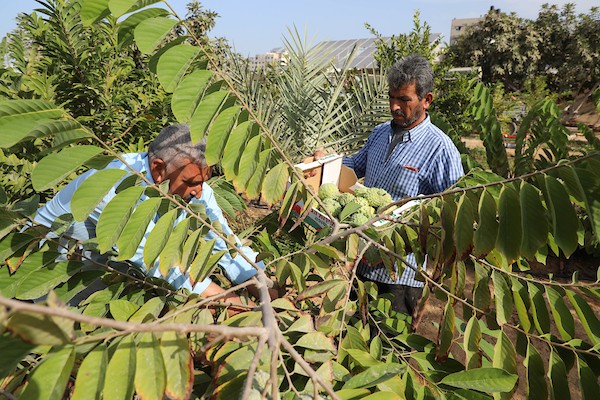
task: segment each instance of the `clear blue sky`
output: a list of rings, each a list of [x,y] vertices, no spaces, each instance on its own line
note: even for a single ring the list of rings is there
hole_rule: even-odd
[[[535,19],[543,3],[562,5],[568,3],[576,3],[576,13],[588,13],[592,6],[600,6],[599,0],[504,0],[492,2],[479,0],[428,0],[395,2],[388,0],[341,0],[206,0],[200,2],[205,8],[216,12],[221,16],[217,19],[215,28],[209,36],[226,37],[238,53],[251,56],[282,46],[283,38],[290,38],[289,30],[295,27],[301,35],[306,37],[307,44],[315,44],[323,40],[333,40],[367,38],[372,36],[363,25],[366,21],[384,36],[410,32],[412,28],[412,19],[416,9],[420,10],[422,22],[427,22],[435,33],[442,33],[445,41],[449,40],[451,22],[453,18],[464,18],[479,17],[485,14],[492,5],[506,13],[515,12],[519,17]],[[15,17],[21,12],[29,12],[40,5],[33,0],[0,0],[0,38],[16,27]],[[185,6],[189,0],[170,0],[169,3],[181,16],[185,16]]]

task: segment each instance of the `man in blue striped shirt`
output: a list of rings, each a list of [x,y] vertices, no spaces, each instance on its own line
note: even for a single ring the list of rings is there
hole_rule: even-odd
[[[364,177],[364,185],[368,187],[377,187],[385,189],[395,201],[406,196],[428,195],[443,191],[452,185],[464,174],[459,152],[448,136],[431,122],[427,111],[433,99],[433,72],[428,60],[418,54],[413,54],[395,63],[388,72],[389,100],[390,108],[393,119],[374,128],[365,145],[354,155],[344,157],[343,164],[353,169],[359,178]],[[423,282],[415,280],[415,272],[412,268],[406,267],[402,276],[393,281],[383,265],[371,266],[361,262],[356,273],[364,280],[374,281],[377,285],[380,293],[393,293],[392,307],[397,311],[412,315],[423,288]],[[411,253],[407,258],[407,262],[416,267],[415,257]]]

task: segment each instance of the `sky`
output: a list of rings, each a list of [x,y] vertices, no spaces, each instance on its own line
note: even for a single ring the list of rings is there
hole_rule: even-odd
[[[412,32],[414,12],[418,9],[422,23],[426,22],[434,33],[443,34],[443,41],[449,42],[451,19],[481,17],[493,6],[507,13],[513,12],[523,18],[535,19],[543,3],[555,4],[561,7],[567,3],[574,3],[576,13],[588,13],[591,7],[600,5],[600,0],[499,0],[492,2],[481,0],[422,0],[418,1],[362,0],[267,0],[205,0],[200,2],[204,8],[217,13],[216,27],[208,34],[212,37],[225,37],[237,52],[245,56],[252,56],[283,46],[284,41],[295,37],[290,32],[297,31],[307,46],[316,45],[319,41],[369,38],[373,36],[365,27],[366,22],[384,37]],[[0,0],[0,39],[16,27],[15,17],[22,12],[30,12],[40,5],[34,0]],[[172,0],[167,1],[181,17],[185,16],[187,0]]]

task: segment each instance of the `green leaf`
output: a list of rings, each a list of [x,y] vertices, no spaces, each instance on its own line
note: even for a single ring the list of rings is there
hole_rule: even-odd
[[[231,133],[223,152],[223,157],[221,161],[221,164],[227,180],[232,181],[237,175],[239,162],[246,146],[246,142],[251,134],[253,134],[254,127],[254,123],[250,121],[246,121],[239,124]]]
[[[444,312],[443,321],[440,327],[438,334],[438,346],[436,354],[436,360],[440,360],[444,361],[448,356],[452,342],[454,334],[455,328],[455,321],[456,321],[454,309],[451,301],[447,301]]]
[[[173,19],[165,17],[156,17],[147,19],[139,23],[134,32],[134,37],[137,45],[140,51],[145,54],[149,54],[154,51],[177,23],[177,21]]]
[[[588,302],[576,293],[567,289],[566,293],[578,316],[580,322],[593,345],[600,343],[600,323],[594,313]]]
[[[507,371],[497,368],[480,368],[471,370],[458,372],[450,374],[443,378],[440,383],[455,387],[467,389],[473,389],[488,393],[501,392],[510,392],[517,381],[517,375],[508,373]]]
[[[162,201],[162,198],[150,198],[139,204],[127,222],[120,236],[116,243],[119,253],[117,260],[127,260],[133,257],[136,253],[150,223],[156,215]]]
[[[111,168],[96,172],[83,181],[72,196],[71,203],[71,211],[76,221],[84,221],[89,215],[109,192],[128,172],[124,170]]]
[[[165,304],[164,298],[160,297],[153,297],[142,305],[129,319],[130,322],[135,323],[142,323],[150,321],[155,320],[163,309]]]
[[[334,352],[337,350],[333,342],[333,339],[326,336],[321,332],[309,332],[301,337],[296,343],[295,346],[315,350],[322,350]]]
[[[441,253],[441,261],[447,261],[452,259],[455,252],[454,237],[454,222],[456,219],[456,204],[454,198],[451,196],[444,196],[441,211],[440,222],[442,230],[441,235],[441,244],[442,248]]]
[[[460,260],[464,259],[471,251],[473,247],[473,240],[474,232],[473,228],[474,218],[474,212],[472,204],[467,194],[463,194],[459,201],[456,216],[454,234],[454,242],[455,242],[457,258]]]
[[[528,295],[527,291],[519,279],[511,276],[513,297],[515,307],[520,321],[521,328],[527,332],[531,332],[531,327],[532,327],[528,312],[529,306]]]
[[[89,26],[94,22],[110,14],[108,7],[109,0],[83,0],[80,13],[80,17],[82,22],[84,26]]]
[[[134,208],[137,204],[144,191],[144,187],[134,186],[124,190],[115,196],[105,207],[99,218],[96,229],[98,244],[98,248],[102,254],[112,249],[123,230]]]
[[[158,340],[153,333],[148,332],[142,334],[137,345],[135,381],[135,388],[137,395],[144,399],[150,399],[162,400],[164,397],[164,393],[166,386],[166,370]]]
[[[262,151],[259,156],[258,164],[246,186],[246,196],[250,199],[255,199],[259,198],[263,186],[263,182],[267,169],[271,162],[271,156],[273,152],[273,149],[267,149]]]
[[[23,341],[6,333],[0,335],[0,378],[4,378],[35,346],[34,345]]]
[[[81,270],[83,264],[79,262],[67,261],[53,263],[30,274],[26,279],[21,282],[16,292],[16,298],[23,300],[32,300],[37,299],[47,294],[52,289],[60,284],[65,282],[77,272]]]
[[[343,389],[366,388],[372,387],[406,371],[406,366],[404,365],[393,363],[388,364],[381,364],[371,367],[347,380],[343,386]]]
[[[103,388],[103,398],[108,399],[122,400],[127,400],[132,398],[134,390],[134,379],[136,368],[136,358],[135,345],[132,336],[128,335],[121,340],[110,360],[106,372],[106,376]]]
[[[523,363],[527,371],[527,391],[528,399],[548,399],[548,391],[546,382],[544,378],[545,373],[542,359],[539,353],[531,343],[528,344],[526,357]]]
[[[219,90],[204,97],[194,112],[190,124],[190,133],[193,142],[198,142],[209,133],[209,128],[223,106],[229,96],[229,92],[224,90]],[[237,113],[237,107],[233,110]]]
[[[111,314],[115,320],[122,321],[126,321],[141,307],[127,300],[123,299],[117,299],[109,302],[109,309]]]
[[[577,217],[574,208],[564,187],[557,179],[546,175],[545,179],[547,199],[553,222],[553,233],[556,243],[568,258],[577,249],[578,243],[578,237],[577,232],[579,225]]]
[[[575,337],[575,328],[573,316],[563,300],[563,296],[555,289],[549,285],[545,286],[546,293],[552,314],[556,325],[555,325],[561,337],[565,341],[569,341]]]
[[[203,280],[211,274],[213,265],[215,264],[211,265],[208,262],[213,251],[216,240],[217,239],[213,239],[207,242],[203,240],[200,240],[200,245],[197,253],[190,267],[190,278],[192,285]]]
[[[505,256],[509,264],[518,259],[522,240],[521,219],[521,213],[519,197],[516,191],[511,186],[503,186],[500,194],[498,210],[499,221],[498,234],[496,245],[497,249]]]
[[[281,200],[286,192],[290,172],[288,167],[285,163],[280,163],[271,169],[267,174],[263,182],[262,190],[264,199],[270,206]]]
[[[52,153],[42,159],[31,173],[31,179],[34,189],[38,191],[43,191],[58,185],[63,179],[78,169],[85,163],[104,151],[100,148],[89,145],[82,145],[80,146],[66,148],[57,153]]]
[[[166,385],[165,392],[168,397],[172,399],[185,399],[189,398],[192,390],[194,379],[194,375],[193,362],[186,336],[172,331],[163,334],[161,338],[160,349],[162,353],[166,371]]]
[[[546,303],[543,296],[543,290],[536,284],[528,282],[528,291],[531,301],[531,309],[535,326],[538,332],[541,334],[549,333],[550,329],[550,318],[546,307]]]
[[[65,112],[58,108],[53,104],[49,102],[40,100],[9,100],[7,101],[0,101],[0,130],[3,134],[0,137],[0,148],[9,148],[22,141],[28,138],[35,138],[37,133],[34,130],[39,126],[51,122],[52,119],[60,118]]]
[[[300,293],[298,295],[296,301],[304,300],[312,297],[319,296],[332,290],[340,286],[346,287],[346,281],[341,279],[332,279],[330,280],[326,280],[318,283],[309,287]]]
[[[83,361],[77,373],[72,400],[100,399],[102,387],[105,379],[106,368],[108,360],[106,346],[102,342],[89,352]]]
[[[62,345],[71,341],[70,333],[73,333],[73,321],[56,318],[46,315],[19,312],[12,315],[7,322],[7,326],[13,334],[17,335],[24,341],[31,343],[43,345]]]
[[[365,399],[363,398],[371,393],[368,389],[367,389],[342,389],[335,392],[335,394],[342,400],[356,400]]]
[[[591,369],[582,357],[578,356],[577,359],[577,367],[579,382],[579,386],[581,390],[582,399],[587,400],[597,399],[598,395],[600,392],[600,387],[599,387],[596,373]]]
[[[500,330],[498,338],[494,347],[492,366],[505,371],[511,374],[517,374],[516,351],[512,342],[504,332]]]
[[[546,213],[541,201],[542,197],[540,191],[531,185],[523,181],[519,192],[522,215],[522,222],[521,224],[523,232],[521,246],[521,253],[529,259],[533,259],[539,248],[547,242],[548,234],[548,227]]]
[[[205,154],[208,165],[216,165],[220,160],[226,143],[239,115],[240,110],[240,106],[232,106],[222,111],[216,118],[208,133]]]
[[[495,269],[492,273],[492,279],[494,287],[494,294],[496,309],[496,317],[498,324],[502,325],[510,321],[513,310],[512,291],[503,275]]]
[[[496,216],[496,202],[490,193],[486,189],[481,195],[479,204],[478,213],[479,216],[478,225],[474,235],[474,253],[479,256],[486,255],[494,249],[498,232],[498,222]]]
[[[59,399],[63,398],[65,391],[75,359],[75,352],[73,347],[68,346],[52,353],[45,357],[30,375],[28,384],[19,398],[26,400],[42,400]]]
[[[463,346],[466,356],[466,360],[465,364],[466,369],[472,369],[481,367],[481,356],[479,348],[479,344],[482,338],[481,329],[479,322],[475,315],[473,315],[467,324],[464,335]]]
[[[244,191],[248,182],[252,176],[258,165],[262,144],[262,139],[260,135],[256,135],[249,140],[240,159],[237,174],[233,181],[234,185],[238,191]]]
[[[335,260],[340,261],[345,260],[345,255],[340,251],[334,247],[332,246],[316,243],[311,246],[311,248],[315,250],[319,253]]]
[[[158,61],[156,69],[158,78],[165,91],[169,93],[173,92],[179,84],[183,77],[187,72],[194,61],[197,57],[200,51],[197,47],[185,44],[181,44],[173,47],[164,52]],[[195,143],[198,139],[194,135],[192,130],[192,139]],[[139,25],[135,32],[138,33]]]
[[[170,237],[170,235],[173,230],[173,226],[177,218],[179,210],[175,208],[171,210],[162,216],[155,225],[151,232],[148,234],[147,243],[152,243],[152,246],[145,246],[143,255],[145,264],[149,270],[153,267],[156,260],[165,247]]]
[[[171,103],[171,107],[174,115],[179,122],[184,123],[189,123],[193,114],[202,98],[205,90],[214,76],[214,72],[206,70],[197,70],[184,77],[174,90]],[[212,148],[207,145],[206,152],[207,163],[213,166],[212,157]],[[225,146],[225,141],[221,144]]]
[[[113,16],[117,18],[128,12],[132,7],[139,0],[109,0],[109,8]]]
[[[547,375],[550,383],[550,394],[552,400],[569,400],[571,399],[567,377],[567,371],[564,363],[553,347],[551,347],[551,353],[549,361],[549,367]]]

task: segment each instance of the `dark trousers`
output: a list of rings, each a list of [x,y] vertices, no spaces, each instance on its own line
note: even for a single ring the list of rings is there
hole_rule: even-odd
[[[424,289],[421,287],[415,287],[398,284],[388,284],[370,280],[361,276],[360,279],[364,281],[370,281],[375,283],[378,288],[378,294],[392,294],[392,310],[412,316]]]

